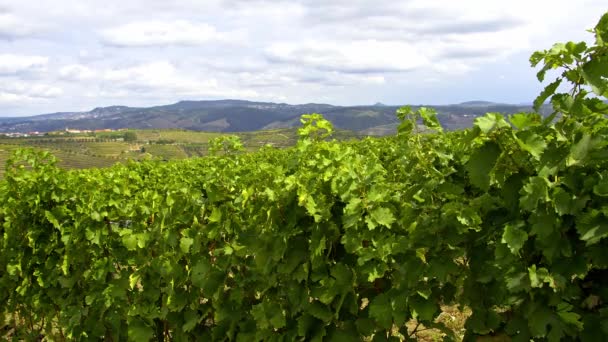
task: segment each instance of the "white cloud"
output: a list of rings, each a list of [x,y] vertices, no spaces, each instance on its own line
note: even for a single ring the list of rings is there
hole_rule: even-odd
[[[267,88],[271,87],[278,88],[282,88],[288,86],[292,86],[296,87],[306,85],[317,84],[321,86],[346,86],[356,84],[372,84],[376,85],[385,83],[385,76],[362,74],[346,74],[338,72],[324,72],[306,73],[296,69],[290,68],[287,70],[269,70],[262,72],[241,72],[236,75],[239,84],[249,87],[256,87]]]
[[[115,82],[116,85],[137,88],[164,88],[179,92],[188,92],[194,89],[213,89],[219,87],[216,79],[198,80],[181,75],[179,75],[178,71],[172,63],[165,61],[157,61],[125,68],[117,68],[105,71],[103,78],[108,81]]]
[[[205,23],[195,23],[183,20],[176,20],[171,22],[159,21],[146,21],[134,22],[101,31],[101,35],[107,44],[121,47],[138,46],[189,45],[199,45],[210,41],[225,40],[227,34],[218,32],[213,26]]]
[[[125,68],[116,68],[109,70],[104,73],[104,79],[112,81],[121,81],[126,82],[130,81],[152,83],[161,83],[171,77],[175,72],[175,67],[170,63],[166,61],[158,61]]]
[[[31,100],[32,99],[26,96],[20,95],[19,95],[11,93],[0,91],[0,104],[17,104],[17,103]]]
[[[602,0],[582,0],[574,7],[571,0],[514,0],[507,2],[464,0],[398,0],[183,0],[178,3],[164,0],[56,0],[52,2],[29,0],[0,0],[0,82],[21,83],[20,89],[1,89],[3,102],[23,102],[11,107],[10,114],[29,114],[113,104],[141,106],[185,99],[226,98],[230,97],[298,102],[321,101],[339,104],[384,102],[445,103],[455,98],[484,97],[505,102],[513,98],[518,103],[532,99],[540,88],[526,59],[533,50],[547,48],[557,41],[591,38],[584,30],[593,26],[607,7]],[[499,75],[509,75],[504,82],[497,82]],[[432,85],[425,88],[419,85],[430,80]],[[0,106],[0,114],[6,112],[7,106]]]
[[[217,79],[211,77],[201,78],[193,77],[177,69],[172,63],[165,61],[156,61],[124,68],[116,68],[105,71],[102,77],[106,84],[117,90],[111,93],[121,93],[120,89],[128,89],[132,92],[147,93],[153,96],[156,94],[163,94],[165,97],[168,92],[174,96],[240,96],[250,98],[258,97],[259,95],[256,91],[232,87],[225,84],[220,84]]]
[[[3,79],[0,86],[0,91],[3,95],[3,98],[7,101],[11,99],[15,100],[22,99],[49,99],[58,97],[63,94],[63,90],[59,87],[41,83],[33,83]]]
[[[97,72],[89,67],[79,64],[74,64],[72,65],[68,65],[63,67],[59,69],[59,75],[61,79],[73,81],[78,81],[89,80],[97,77]]]
[[[47,57],[37,56],[22,55],[10,54],[0,54],[0,75],[9,75],[16,74],[22,72],[35,72],[44,70],[46,68],[49,59]]]
[[[460,61],[449,60],[441,63],[436,63],[432,65],[432,70],[440,74],[445,75],[464,75],[473,70],[475,68],[468,63]]]
[[[19,38],[28,36],[36,32],[40,29],[35,23],[30,21],[25,18],[19,17],[9,12],[3,13],[0,10],[0,39],[4,38],[11,39]]]
[[[300,43],[281,43],[273,44],[268,50],[268,55],[271,60],[287,63],[310,66],[321,70],[338,71],[348,73],[373,73],[409,71],[427,65],[429,62],[414,45],[400,42],[386,42],[370,40],[366,41],[343,42],[345,44],[338,44],[328,41],[312,41]]]

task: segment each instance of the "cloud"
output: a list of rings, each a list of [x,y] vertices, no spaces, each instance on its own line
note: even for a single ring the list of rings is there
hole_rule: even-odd
[[[30,72],[35,72],[44,71],[46,68],[49,60],[48,57],[24,55],[8,54],[0,54],[0,75],[14,75],[19,73]]]
[[[427,65],[429,62],[414,45],[400,42],[388,42],[368,40],[366,41],[357,41],[338,45],[329,41],[312,41],[301,43],[294,43],[288,42],[273,44],[267,51],[267,56],[270,61],[281,63],[289,63],[308,66],[319,70],[334,71],[349,73],[374,73],[410,71]]]
[[[187,71],[183,72],[179,70],[171,63],[167,61],[157,61],[124,68],[116,68],[105,71],[102,76],[104,82],[102,91],[107,92],[110,88],[112,93],[117,93],[122,94],[121,90],[128,90],[130,94],[136,93],[154,96],[158,94],[177,96],[237,96],[250,98],[260,96],[257,92],[253,90],[242,89],[224,84],[220,84],[217,79],[210,77],[202,79],[188,75]]]
[[[525,23],[521,20],[509,16],[501,18],[485,19],[461,20],[445,21],[433,24],[426,23],[416,28],[419,33],[435,34],[456,34],[479,33],[488,33],[499,32],[512,29],[517,28]]]
[[[26,19],[17,16],[11,13],[7,10],[2,11],[0,7],[0,39],[15,39],[30,36],[38,31],[40,27]]]
[[[148,63],[133,66],[124,68],[116,68],[105,71],[102,78],[107,81],[114,82],[118,85],[129,87],[133,89],[161,88],[170,89],[174,91],[187,91],[197,88],[210,88],[217,87],[217,82],[214,78],[201,81],[178,75],[178,71],[172,63],[165,61],[156,61]]]
[[[11,99],[49,99],[58,97],[63,94],[63,90],[59,87],[41,83],[29,83],[18,81],[3,80],[0,86],[0,93],[3,94],[3,98],[7,101]]]
[[[64,80],[73,81],[78,81],[89,80],[93,79],[98,76],[96,71],[86,66],[79,64],[75,64],[69,65],[60,68],[59,73],[59,77]]]
[[[3,102],[23,100],[11,108],[11,114],[17,114],[80,109],[102,105],[121,104],[141,106],[185,99],[234,97],[292,102],[322,101],[339,104],[413,101],[417,103],[443,103],[463,98],[472,92],[475,98],[487,95],[497,101],[529,101],[539,88],[526,60],[532,50],[550,47],[554,42],[592,38],[583,30],[594,25],[607,7],[601,0],[583,0],[575,7],[570,0],[512,0],[507,2],[464,0],[398,0],[183,0],[178,4],[164,0],[56,0],[52,2],[31,0],[0,0],[0,82],[21,82],[21,89],[2,90]],[[503,74],[525,86],[507,88],[495,81]],[[32,88],[34,84],[58,88],[64,93],[41,88]],[[438,80],[426,88],[419,86],[429,80]],[[57,97],[31,97],[37,94],[53,95]],[[478,86],[489,82],[492,86]]]
[[[26,96],[0,91],[0,104],[5,104],[7,105],[12,104],[23,103],[24,101],[28,101],[32,99]]]
[[[290,86],[296,87],[301,86],[307,86],[312,84],[320,86],[326,86],[330,87],[369,84],[382,84],[386,82],[385,77],[376,75],[360,74],[347,74],[336,72],[321,72],[307,73],[300,70],[290,69],[292,70],[268,70],[264,72],[241,72],[236,75],[239,84],[249,87],[262,88],[282,88]]]
[[[225,56],[203,58],[198,57],[192,61],[196,68],[203,68],[207,70],[217,71],[229,73],[239,73],[243,72],[258,73],[265,72],[273,66],[264,59],[254,56],[243,55],[238,57],[236,60],[233,58],[228,58]]]
[[[518,11],[504,4],[483,4],[472,6],[464,6],[447,1],[441,1],[437,4],[414,0],[386,3],[380,6],[375,2],[359,0],[348,1],[340,0],[330,2],[317,0],[301,0],[290,2],[292,6],[301,6],[300,25],[308,28],[288,41],[272,41],[265,50],[267,61],[277,64],[305,66],[314,70],[352,74],[358,73],[379,76],[391,74],[397,76],[403,72],[422,71],[432,78],[435,73],[449,75],[463,75],[486,64],[530,48],[528,17],[521,17]],[[273,2],[262,1],[268,6]]]
[[[205,23],[195,23],[183,20],[176,20],[171,22],[159,21],[146,21],[134,22],[101,31],[101,36],[106,44],[119,47],[137,47],[152,46],[175,45],[200,45],[212,41],[227,40],[226,34],[218,32],[215,27]]]

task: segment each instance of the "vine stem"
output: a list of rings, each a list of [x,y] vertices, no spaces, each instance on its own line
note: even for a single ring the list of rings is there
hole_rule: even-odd
[[[418,322],[411,333],[410,333],[408,337],[411,338],[418,332],[418,329],[420,325],[420,322]]]

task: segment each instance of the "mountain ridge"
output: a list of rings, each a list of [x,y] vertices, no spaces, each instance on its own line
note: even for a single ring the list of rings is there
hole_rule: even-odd
[[[400,106],[386,105],[378,103],[369,105],[342,106],[320,103],[292,104],[268,102],[261,102],[233,99],[223,100],[185,100],[170,104],[147,107],[133,107],[118,105],[103,107],[97,107],[89,111],[79,112],[61,112],[22,117],[0,118],[0,132],[29,132],[34,131],[45,132],[67,129],[117,129],[122,128],[145,129],[155,129],[178,128],[198,131],[241,132],[265,129],[295,127],[299,125],[299,118],[302,114],[316,112],[321,113],[338,128],[359,131],[371,130],[375,127],[383,127],[383,132],[388,127],[396,126],[397,120],[395,112]],[[440,121],[450,129],[470,126],[474,117],[490,112],[502,112],[507,114],[532,110],[529,105],[521,105],[503,104],[485,101],[469,101],[458,104],[430,106],[438,110]]]

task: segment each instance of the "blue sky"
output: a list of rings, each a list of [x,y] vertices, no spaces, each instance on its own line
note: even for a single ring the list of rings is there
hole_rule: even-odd
[[[81,111],[108,105],[148,106],[180,101],[230,98],[291,103],[321,102],[342,105],[373,104],[444,104],[475,100],[515,103],[531,102],[541,88],[527,59],[534,50],[547,48],[557,41],[592,39],[585,29],[591,28],[608,8],[604,1],[586,0],[519,1],[415,0],[389,1],[335,0],[331,1],[313,0],[271,1],[243,0],[168,1],[164,0],[53,0],[0,0],[0,116],[19,116],[64,111]]]

